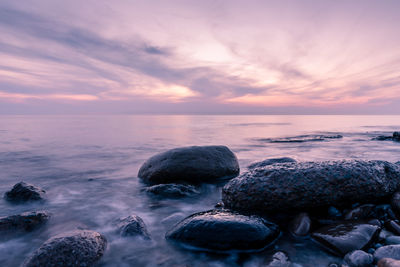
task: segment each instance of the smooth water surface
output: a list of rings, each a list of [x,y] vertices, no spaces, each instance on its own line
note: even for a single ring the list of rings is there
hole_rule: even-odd
[[[36,203],[24,205],[12,205],[0,198],[0,215],[5,216],[31,210],[49,210],[53,216],[47,225],[31,233],[0,241],[0,266],[18,266],[42,243],[51,236],[72,229],[90,229],[98,231],[105,235],[109,241],[108,249],[98,266],[260,266],[275,250],[282,250],[288,253],[293,262],[306,266],[324,266],[328,263],[341,260],[322,251],[319,247],[309,240],[297,240],[285,235],[273,246],[260,253],[252,254],[215,254],[189,251],[170,244],[164,238],[164,234],[174,223],[195,212],[212,209],[220,199],[221,185],[203,185],[201,196],[190,199],[176,200],[155,199],[141,191],[146,186],[137,179],[138,169],[146,159],[156,153],[175,147],[193,145],[226,145],[234,151],[240,162],[242,172],[250,163],[268,158],[288,156],[301,161],[315,161],[345,159],[379,159],[394,162],[400,160],[400,143],[391,141],[374,141],[370,139],[379,135],[391,135],[393,131],[400,130],[400,116],[180,116],[126,115],[122,116],[0,116],[0,195],[8,190],[16,183],[22,180],[40,186],[46,190],[48,199],[45,203]],[[152,241],[146,241],[135,238],[122,238],[116,233],[115,220],[135,213],[143,218],[152,237]],[[344,138],[322,138],[341,134]]]

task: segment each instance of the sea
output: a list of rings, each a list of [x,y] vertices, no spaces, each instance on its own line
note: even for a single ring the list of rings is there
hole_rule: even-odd
[[[219,266],[263,266],[275,251],[284,251],[296,266],[326,266],[330,263],[341,263],[341,259],[325,251],[309,238],[299,239],[284,233],[276,243],[262,251],[255,253],[216,253],[188,250],[165,240],[165,233],[176,223],[187,216],[197,212],[213,209],[216,203],[220,202],[222,184],[203,184],[199,196],[182,199],[156,199],[142,190],[146,187],[137,176],[138,170],[145,160],[155,154],[172,148],[196,145],[227,145],[236,155],[240,164],[241,172],[245,172],[249,164],[269,158],[290,157],[300,161],[319,161],[349,159],[400,161],[400,142],[374,140],[376,136],[389,135],[400,128],[400,116],[294,115],[133,115],[84,115],[80,116],[54,115],[18,115],[12,116],[0,116],[0,195],[11,189],[15,183],[23,181],[37,185],[46,190],[47,200],[39,203],[11,204],[0,198],[0,216],[7,216],[28,211],[47,210],[53,215],[46,225],[30,233],[18,234],[8,238],[0,238],[0,266],[19,266],[47,239],[57,234],[76,229],[91,229],[101,233],[108,239],[108,248],[97,266]],[[115,221],[132,214],[139,215],[147,225],[151,240],[121,237],[116,230]]]

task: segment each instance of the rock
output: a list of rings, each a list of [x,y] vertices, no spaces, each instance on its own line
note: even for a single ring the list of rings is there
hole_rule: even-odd
[[[15,184],[13,188],[9,191],[5,193],[5,199],[11,202],[23,202],[32,201],[43,200],[44,198],[45,191],[42,189],[33,185],[24,182],[20,182],[20,183]]]
[[[379,267],[400,267],[400,261],[389,258],[384,258],[380,260],[379,259],[378,266]]]
[[[67,266],[72,267],[93,266],[102,256],[106,248],[107,242],[104,236],[96,232],[87,230],[77,230],[52,237],[48,240],[38,249],[32,255],[24,264],[25,267],[50,267]]]
[[[24,231],[28,232],[33,230],[44,224],[49,220],[50,216],[49,212],[43,211],[37,211],[33,212],[27,212],[16,215],[13,215],[4,217],[0,217],[0,232],[5,233],[11,233],[15,231]]]
[[[145,182],[151,184],[157,184],[183,182],[191,183],[212,182],[222,178],[230,178],[239,174],[239,165],[236,157],[231,150],[225,146],[193,146],[189,147],[185,147],[172,149],[154,156],[147,160],[140,168],[138,175]]]
[[[176,198],[187,197],[195,195],[200,193],[194,186],[181,184],[160,184],[158,185],[154,185],[149,187],[145,189],[146,192],[153,195],[166,198]]]
[[[256,250],[264,248],[273,242],[279,235],[279,230],[277,225],[273,224],[258,216],[247,216],[226,210],[218,209],[194,214],[186,218],[177,224],[165,234],[167,239],[177,241],[189,246],[204,250],[215,250],[219,251],[238,250]]]
[[[304,236],[308,235],[311,227],[311,220],[307,213],[300,213],[293,219],[289,226],[289,229],[291,233],[297,236]]]
[[[147,228],[144,222],[139,216],[135,215],[131,215],[125,218],[121,219],[120,218],[119,226],[118,224],[120,235],[125,237],[128,236],[140,236],[144,238],[145,239],[150,239],[150,236],[147,230]]]
[[[372,139],[373,140],[384,141],[389,140],[396,141],[400,141],[400,132],[393,132],[392,136],[379,136]]]
[[[354,250],[358,250],[366,248],[370,244],[378,237],[380,228],[375,225],[365,224],[353,222],[345,222],[332,225],[326,226],[312,233],[312,238],[319,243],[328,249],[340,255],[344,255]]]
[[[281,252],[277,252],[272,256],[272,260],[264,267],[287,267],[291,266],[291,261],[290,263],[289,259],[285,253]]]
[[[344,219],[347,220],[356,220],[367,219],[373,217],[373,213],[375,206],[376,205],[370,204],[364,204],[366,205],[362,205],[354,209],[345,214]]]
[[[396,217],[389,204],[383,204],[381,205],[377,205],[374,210],[374,217],[380,220],[385,221],[389,220],[390,219],[396,219]]]
[[[385,243],[388,245],[400,244],[400,236],[389,236],[385,238]]]
[[[267,159],[263,161],[260,162],[256,162],[248,166],[249,169],[258,168],[280,163],[293,163],[297,162],[296,160],[288,157],[284,157],[280,158],[275,158]]]
[[[400,225],[396,222],[392,220],[388,221],[385,224],[386,229],[387,229],[397,235],[400,235]]]
[[[379,248],[375,251],[374,256],[375,260],[378,261],[383,258],[390,258],[398,260],[400,260],[400,245],[386,245],[388,246],[383,246]]]
[[[350,160],[348,161],[308,162],[276,164],[264,167],[251,169],[240,176],[229,181],[222,190],[222,199],[226,207],[235,210],[261,213],[294,210],[304,210],[333,205],[342,205],[357,202],[371,202],[392,195],[400,185],[400,166],[384,161],[370,161]]]
[[[354,251],[349,253],[345,255],[344,259],[345,261],[349,266],[350,267],[370,267],[373,263],[373,259],[374,261],[373,255],[367,253],[361,250],[356,250]]]
[[[394,132],[393,135],[393,140],[396,141],[400,141],[400,132]]]
[[[399,217],[400,217],[400,191],[395,192],[392,196],[391,201],[391,207],[395,214]]]

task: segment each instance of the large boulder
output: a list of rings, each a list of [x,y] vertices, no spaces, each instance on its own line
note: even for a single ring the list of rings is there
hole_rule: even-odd
[[[384,161],[343,160],[341,161],[287,163],[271,165],[259,168],[251,169],[240,176],[228,182],[224,187],[222,193],[222,199],[226,207],[235,210],[261,212],[275,212],[291,210],[305,210],[323,206],[338,205],[360,202],[361,203],[374,202],[381,198],[391,196],[400,185],[400,166]]]
[[[223,251],[234,250],[255,250],[264,248],[273,242],[279,235],[279,231],[278,226],[258,216],[247,216],[221,209],[197,213],[188,217],[177,224],[165,234],[167,239],[177,241],[189,246],[199,249]]]
[[[239,165],[236,157],[231,150],[225,146],[193,146],[189,147],[185,147],[172,149],[149,158],[141,167],[137,176],[147,183],[152,184],[160,184],[181,182],[188,183],[214,182],[218,179],[222,178],[233,177],[239,174]]]
[[[391,258],[396,260],[400,260],[400,245],[386,245],[388,246],[383,246],[379,248],[375,251],[374,256],[375,260],[378,261],[384,258]]]
[[[369,245],[378,237],[380,229],[379,226],[364,223],[348,222],[329,225],[319,229],[312,234],[312,238],[319,243],[325,247],[329,250],[336,253],[336,254],[343,255],[350,252],[355,250],[359,250],[365,248]]]
[[[67,266],[72,267],[93,266],[102,256],[106,248],[107,242],[104,236],[96,232],[87,230],[77,230],[52,237],[39,248],[33,254],[24,264],[25,267],[50,267]]]
[[[45,224],[49,220],[50,216],[49,212],[43,211],[35,211],[33,212],[27,212],[15,215],[8,216],[4,217],[0,217],[0,233],[6,234],[13,233],[16,231],[20,231],[29,232]]]
[[[44,198],[45,190],[42,189],[33,185],[24,182],[20,182],[16,184],[15,184],[11,190],[5,193],[5,199],[11,202],[15,202],[15,203],[31,201],[43,200]]]

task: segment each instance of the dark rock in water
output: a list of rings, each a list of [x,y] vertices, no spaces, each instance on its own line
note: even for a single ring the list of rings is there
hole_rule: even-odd
[[[5,196],[6,200],[13,202],[23,202],[30,201],[43,200],[44,198],[45,191],[42,189],[33,185],[24,182],[20,182],[20,183],[15,184],[13,188],[9,191],[5,193]]]
[[[332,139],[340,139],[344,137],[341,135],[301,135],[299,136],[288,137],[280,138],[265,138],[257,139],[257,140],[262,142],[277,143],[300,143],[307,142],[324,141]]]
[[[291,233],[297,236],[305,236],[309,234],[311,227],[311,220],[307,213],[300,213],[293,219],[289,226],[289,229]]]
[[[358,220],[371,218],[373,216],[373,212],[375,207],[375,205],[371,204],[364,204],[366,205],[362,205],[352,210],[345,214],[344,219],[347,220]]]
[[[374,241],[378,236],[380,228],[376,225],[364,224],[353,222],[346,222],[324,227],[316,231],[312,234],[312,238],[319,243],[330,250],[340,255],[343,255],[354,250],[358,250],[362,249],[366,247]]]
[[[87,230],[81,230],[77,231],[74,231],[52,237],[47,241],[37,250],[33,254],[24,264],[25,267],[45,267],[68,266],[72,267],[93,266],[102,256],[106,248],[107,242],[104,236],[96,232]]]
[[[291,265],[291,261],[290,263],[289,259],[285,253],[281,252],[276,252],[272,257],[271,261],[264,267],[290,267]]]
[[[398,141],[400,141],[400,132],[394,132],[393,135],[393,140]]]
[[[349,253],[345,255],[344,259],[346,263],[347,263],[349,267],[369,267],[374,264],[373,263],[374,258],[373,255],[367,253],[361,250],[356,250],[354,251]]]
[[[284,157],[280,158],[275,158],[267,159],[263,161],[254,163],[248,166],[249,169],[263,167],[275,164],[282,163],[292,163],[297,162],[296,160],[288,157]]]
[[[387,229],[397,235],[400,235],[400,225],[396,222],[392,220],[388,221],[385,224],[386,229]]]
[[[400,191],[395,192],[392,196],[391,201],[391,207],[395,214],[399,217],[400,217]]]
[[[373,140],[384,141],[389,140],[396,141],[400,141],[400,132],[393,132],[392,136],[379,136],[372,139]]]
[[[118,226],[119,226],[119,231],[122,237],[123,236],[141,236],[145,239],[150,239],[150,236],[147,230],[147,228],[144,222],[139,216],[135,215],[131,215],[127,217],[122,219],[121,219]]]
[[[247,216],[225,210],[211,210],[194,214],[186,218],[169,230],[166,235],[166,239],[177,241],[187,245],[207,250],[227,251],[230,250],[259,250],[271,244],[279,235],[279,230],[277,225],[273,224],[258,216]]]
[[[146,192],[153,195],[161,197],[170,198],[176,198],[187,197],[195,195],[200,193],[194,186],[181,184],[161,184],[157,185],[151,186],[145,189]]]
[[[392,245],[396,244],[396,245],[400,244],[400,236],[388,236],[387,238],[386,236],[385,243],[388,245]]]
[[[398,260],[393,259],[389,258],[384,258],[380,260],[379,261],[377,266],[380,267],[400,267],[400,261]]]
[[[49,220],[50,216],[49,212],[43,211],[37,211],[33,212],[27,212],[16,215],[13,215],[0,218],[0,233],[11,233],[15,231],[26,231],[28,232],[33,230],[44,224]]]
[[[379,248],[375,251],[374,256],[375,260],[378,261],[384,258],[390,258],[398,260],[400,260],[400,245],[386,245],[388,246],[383,246]]]
[[[248,212],[275,212],[285,210],[303,210],[332,205],[342,205],[357,202],[371,202],[392,195],[400,185],[400,166],[384,161],[369,161],[352,160],[348,161],[308,162],[278,164],[252,169],[233,179],[224,186],[222,193],[222,200],[227,208]]]
[[[239,174],[239,165],[236,157],[231,150],[225,146],[192,146],[173,149],[167,151],[156,155],[147,160],[141,167],[137,176],[142,178],[144,182],[151,184],[160,184],[181,182],[186,183],[217,182],[215,181],[222,178],[230,178]]]

